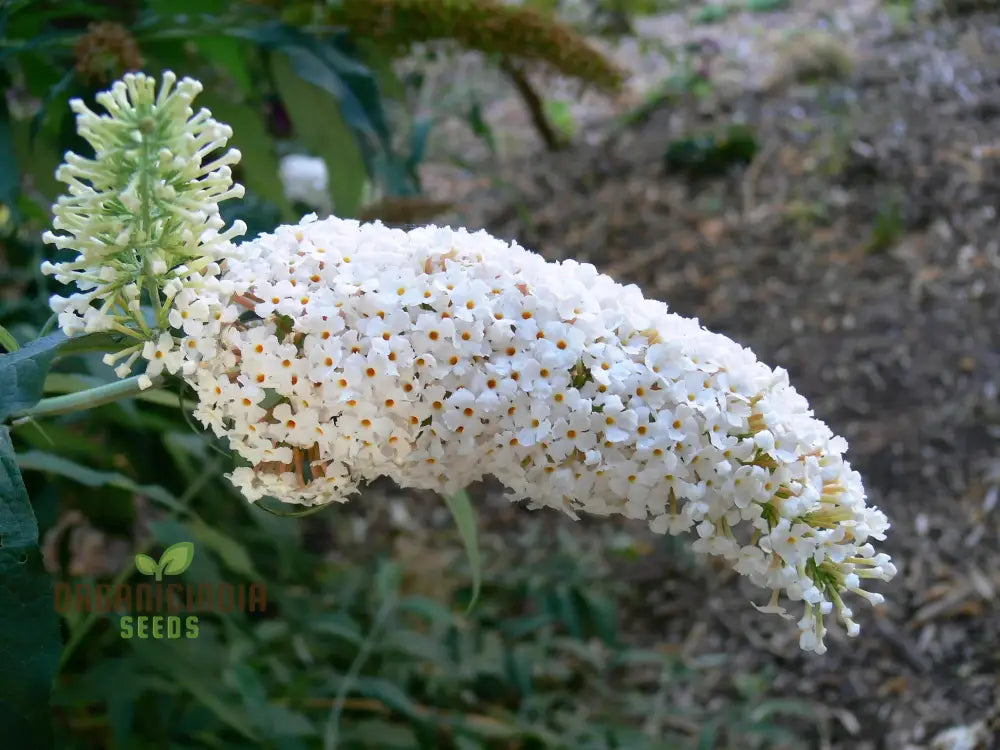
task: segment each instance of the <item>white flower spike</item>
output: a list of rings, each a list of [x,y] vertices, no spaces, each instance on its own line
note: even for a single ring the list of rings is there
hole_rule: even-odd
[[[240,153],[234,149],[223,151],[232,129],[215,121],[205,108],[195,113],[190,104],[203,87],[189,77],[180,81],[168,70],[157,93],[155,79],[143,74],[129,74],[95,98],[108,114],[98,115],[77,98],[69,103],[77,115],[77,131],[94,147],[93,159],[68,152],[56,175],[69,189],[55,204],[53,230],[42,235],[45,242],[77,253],[72,261],[42,264],[42,271],[67,284],[74,283],[78,291],[67,297],[53,296],[50,303],[66,335],[113,330],[140,341],[126,353],[162,352],[162,344],[144,349],[140,342],[162,340],[160,333],[175,321],[168,319],[172,303],[181,290],[198,288],[204,277],[220,273],[217,262],[231,246],[229,241],[245,232],[245,225],[238,221],[224,233],[218,203],[243,196],[243,187],[232,183],[231,165],[239,161]],[[128,374],[134,359],[116,369],[119,374]],[[151,374],[164,366],[151,359]],[[151,317],[143,314],[143,303],[152,309]]]
[[[823,653],[824,615],[835,613],[851,636],[859,630],[841,596],[848,591],[878,604],[882,597],[859,588],[864,578],[888,580],[897,572],[887,556],[876,552],[869,539],[882,540],[889,525],[884,513],[868,505],[860,477],[841,457],[848,445],[813,416],[805,399],[789,385],[786,372],[759,363],[752,352],[653,301],[578,262],[547,263],[537,255],[482,233],[425,226],[408,232],[333,218],[318,222],[313,216],[239,246],[219,279],[206,279],[200,296],[177,294],[175,309],[185,321],[182,366],[165,342],[147,345],[165,368],[180,366],[199,395],[196,417],[226,440],[247,463],[230,477],[251,501],[267,496],[304,506],[345,501],[362,483],[384,475],[407,487],[451,493],[490,473],[533,507],[552,507],[569,514],[621,515],[646,521],[656,533],[696,532],[695,550],[720,556],[770,595],[761,611],[788,616],[778,597],[803,602],[800,647]]]

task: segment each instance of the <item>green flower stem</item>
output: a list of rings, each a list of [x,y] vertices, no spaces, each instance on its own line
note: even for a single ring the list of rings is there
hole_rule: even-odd
[[[140,376],[134,376],[123,380],[114,382],[61,396],[42,399],[35,406],[15,414],[12,424],[17,425],[22,424],[34,418],[51,416],[93,408],[122,399],[135,396],[143,392],[139,385]],[[152,378],[154,386],[163,382],[161,377]]]
[[[154,318],[158,327],[162,326],[164,322],[159,291],[159,284],[152,270],[149,259],[149,250],[151,239],[152,212],[150,175],[155,167],[151,162],[150,141],[149,137],[156,125],[150,113],[146,112],[142,116],[139,129],[142,134],[142,139],[140,151],[139,184],[138,189],[141,208],[139,224],[143,240],[142,272],[145,279],[154,313]]]

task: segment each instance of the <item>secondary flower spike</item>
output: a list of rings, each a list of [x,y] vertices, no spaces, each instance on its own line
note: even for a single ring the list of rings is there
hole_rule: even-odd
[[[883,597],[862,589],[865,579],[891,579],[896,569],[870,542],[883,539],[889,522],[881,511],[867,505],[860,477],[841,456],[848,445],[813,416],[805,399],[789,385],[786,372],[759,363],[752,352],[618,283],[577,261],[546,263],[540,256],[482,233],[425,226],[408,232],[346,220],[309,218],[239,246],[218,280],[207,280],[203,295],[179,294],[175,306],[187,317],[181,350],[196,368],[188,377],[198,394],[197,418],[227,441],[247,463],[230,477],[251,501],[266,496],[307,505],[344,501],[364,482],[386,475],[402,486],[451,493],[490,473],[533,507],[643,519],[658,533],[696,532],[695,550],[716,555],[771,594],[762,611],[783,614],[780,598],[803,602],[800,646],[823,653],[824,616],[833,612],[852,636],[859,631],[843,595],[850,592],[877,604]]]
[[[233,131],[213,119],[206,108],[195,112],[190,105],[203,86],[190,78],[180,80],[168,70],[157,93],[155,78],[142,74],[129,74],[95,99],[108,113],[98,116],[78,98],[69,102],[77,117],[77,131],[95,149],[92,159],[68,151],[55,176],[69,187],[54,206],[53,230],[42,235],[45,242],[77,253],[72,261],[42,263],[42,271],[79,290],[67,297],[53,296],[50,303],[65,334],[115,330],[141,342],[106,359],[110,363],[127,358],[115,371],[124,377],[140,354],[151,358],[152,374],[161,368],[165,342],[159,332],[181,323],[170,315],[172,301],[182,289],[196,289],[204,277],[220,273],[216,262],[230,246],[229,241],[245,232],[245,223],[238,221],[225,233],[218,203],[244,194],[242,186],[232,183],[231,166],[240,160],[239,150],[223,150]],[[153,311],[148,317],[142,310],[145,304]]]

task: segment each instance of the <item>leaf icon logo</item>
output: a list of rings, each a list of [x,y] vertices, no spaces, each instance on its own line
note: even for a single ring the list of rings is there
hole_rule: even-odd
[[[157,573],[158,565],[156,561],[148,555],[140,553],[135,556],[135,561],[137,569],[139,572],[145,575],[153,575]]]
[[[186,541],[177,543],[166,548],[158,561],[147,555],[140,553],[135,556],[136,570],[145,575],[154,575],[157,582],[161,581],[164,574],[173,575],[178,575],[187,570],[193,560],[194,554],[194,544]]]

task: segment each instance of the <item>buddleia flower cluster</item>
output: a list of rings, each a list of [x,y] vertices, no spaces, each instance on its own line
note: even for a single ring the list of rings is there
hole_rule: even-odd
[[[770,594],[760,610],[788,617],[782,601],[801,602],[801,648],[823,653],[827,615],[835,616],[853,637],[858,631],[847,593],[878,604],[883,598],[862,588],[867,579],[891,579],[896,568],[871,542],[884,539],[889,524],[883,512],[868,506],[860,477],[842,457],[848,445],[813,416],[805,399],[790,386],[785,372],[759,362],[752,352],[614,281],[585,263],[546,263],[540,256],[482,233],[428,226],[407,231],[334,218],[318,221],[313,216],[239,246],[218,279],[207,281],[202,294],[178,294],[174,308],[186,315],[182,345],[198,400],[196,417],[227,442],[245,462],[230,478],[251,501],[267,496],[307,506],[344,501],[364,483],[385,475],[404,487],[451,493],[489,474],[508,486],[512,498],[569,514],[618,515],[645,521],[655,533],[695,533],[694,550],[717,556]]]
[[[759,362],[752,352],[599,273],[589,264],[554,262],[485,234],[429,226],[407,231],[315,215],[234,247],[229,241],[246,229],[240,222],[224,233],[217,203],[243,193],[231,180],[232,149],[217,157],[231,131],[190,106],[201,85],[166,74],[160,92],[146,75],[128,76],[97,99],[109,113],[101,117],[75,101],[80,131],[96,149],[93,160],[70,154],[58,173],[70,190],[56,205],[54,230],[45,240],[77,252],[76,260],[42,266],[80,291],[51,301],[64,332],[115,331],[139,342],[105,359],[123,376],[140,356],[148,361],[143,386],[163,369],[181,374],[198,394],[195,417],[226,441],[243,462],[229,477],[251,502],[266,496],[308,507],[345,501],[365,483],[385,475],[403,486],[450,494],[489,474],[532,508],[552,507],[569,515],[619,515],[645,522],[657,534],[695,533],[694,550],[717,556],[769,594],[759,610],[791,618],[783,603],[801,602],[800,647],[822,653],[829,616],[857,635],[848,593],[877,604],[883,597],[863,587],[869,579],[890,580],[897,572],[888,556],[874,549],[890,525],[881,510],[868,506],[860,477],[842,457],[848,445],[812,414],[805,399],[790,386],[786,373]]]
[[[44,241],[77,254],[71,261],[42,263],[43,272],[77,288],[73,294],[50,298],[61,329],[68,335],[111,330],[138,341],[106,359],[124,377],[140,356],[148,359],[147,374],[156,375],[166,366],[176,369],[183,359],[173,351],[171,329],[181,327],[183,315],[172,308],[179,294],[199,289],[206,277],[214,277],[231,240],[245,232],[246,226],[238,220],[225,232],[218,203],[243,196],[243,187],[233,184],[231,166],[241,159],[237,149],[223,150],[233,131],[212,118],[207,108],[195,112],[190,105],[202,88],[201,83],[166,72],[158,92],[154,78],[143,74],[129,74],[95,98],[108,114],[98,115],[77,98],[69,102],[77,117],[77,131],[95,150],[92,159],[68,151],[55,176],[69,187],[54,206],[53,230],[42,235]]]

